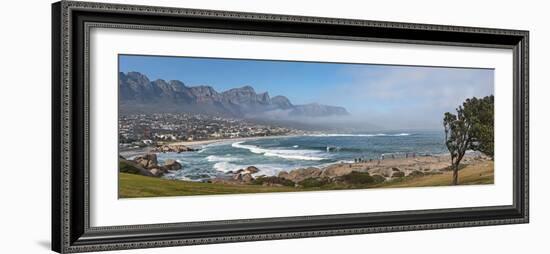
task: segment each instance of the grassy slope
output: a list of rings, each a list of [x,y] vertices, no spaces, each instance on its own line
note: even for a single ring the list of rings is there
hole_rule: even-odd
[[[459,185],[489,184],[494,184],[494,162],[490,161],[486,161],[475,165],[469,165],[459,171]],[[437,186],[449,186],[452,182],[452,171],[448,171],[441,174],[435,175],[421,176],[409,178],[396,179],[396,180],[383,183],[374,187],[414,187]]]
[[[119,173],[119,197],[122,198],[139,197],[172,196],[199,195],[226,194],[256,193],[265,192],[300,191],[300,190],[292,187],[268,187],[257,185],[216,184],[172,180],[168,180],[157,178],[124,173]]]
[[[281,192],[325,190],[366,188],[414,187],[433,186],[446,186],[451,185],[452,176],[452,172],[445,172],[443,174],[403,178],[371,186],[338,186],[331,184],[322,187],[304,188],[299,188],[280,186],[269,187],[258,185],[215,184],[162,179],[131,174],[124,173],[120,173],[119,192],[120,198],[145,197],[172,196],[201,195],[226,194],[260,193],[271,192]],[[494,181],[494,162],[488,161],[472,166],[468,166],[459,171],[459,185],[485,184],[492,184]]]

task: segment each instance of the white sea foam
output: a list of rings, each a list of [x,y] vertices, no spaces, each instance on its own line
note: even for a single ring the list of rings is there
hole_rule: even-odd
[[[298,148],[300,146],[297,145],[295,145],[291,147],[295,148]]]
[[[241,160],[241,158],[233,157],[227,157],[221,156],[211,155],[206,157],[207,161],[212,162],[229,162],[234,161]]]
[[[253,166],[258,167],[259,172],[251,174],[256,177],[263,175],[268,176],[276,176],[280,172],[286,170],[290,170],[294,168],[294,167],[290,165],[274,164],[257,164]],[[231,171],[235,172],[239,170],[239,169],[243,169],[247,167],[247,165],[238,165],[228,162],[218,162],[213,165],[214,169],[220,172],[226,173]]]
[[[237,165],[236,165],[226,161],[221,161],[223,162],[218,162],[213,165],[213,168],[218,171],[223,172],[236,171],[244,167]]]
[[[391,137],[408,136],[412,134],[407,133],[389,134],[383,133],[379,133],[377,134],[314,134],[308,135],[306,136],[321,137],[381,137],[386,136]]]
[[[237,142],[232,144],[232,147],[243,149],[246,149],[253,153],[260,154],[265,156],[276,157],[287,159],[296,160],[309,160],[318,161],[326,159],[318,156],[318,151],[308,150],[293,150],[271,149],[267,149],[261,148],[257,146],[251,145],[245,145],[241,144],[245,141]]]
[[[256,176],[255,177],[263,175],[268,176],[274,176],[278,175],[279,172],[283,171],[287,171],[293,169],[294,169],[294,167],[290,165],[272,164],[257,164],[259,165],[255,165],[260,171],[252,175]]]

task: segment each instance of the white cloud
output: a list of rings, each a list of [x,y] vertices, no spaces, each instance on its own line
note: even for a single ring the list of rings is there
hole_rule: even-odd
[[[345,71],[352,77],[350,82],[333,86],[333,88],[324,91],[323,101],[331,101],[333,105],[345,106],[354,116],[365,119],[370,123],[392,129],[416,129],[441,128],[441,120],[444,112],[453,111],[467,98],[475,97],[483,97],[494,93],[493,70],[485,69],[447,68],[396,66],[372,66],[373,68],[363,69],[350,68]]]

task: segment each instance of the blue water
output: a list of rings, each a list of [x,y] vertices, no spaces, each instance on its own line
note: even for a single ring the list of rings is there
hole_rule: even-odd
[[[415,153],[419,156],[424,155],[447,153],[444,143],[444,133],[439,131],[417,131],[415,132],[398,132],[347,134],[331,134],[285,137],[277,137],[243,141],[226,141],[203,146],[199,152],[173,153],[162,153],[158,155],[160,163],[167,159],[176,159],[183,165],[183,169],[179,171],[165,175],[168,178],[202,181],[217,176],[222,176],[229,171],[234,171],[251,166],[255,166],[261,170],[257,175],[276,175],[280,171],[312,166],[324,166],[341,162],[351,162],[358,158],[369,159],[379,159],[383,154],[386,158],[397,157],[404,157],[406,153]]]

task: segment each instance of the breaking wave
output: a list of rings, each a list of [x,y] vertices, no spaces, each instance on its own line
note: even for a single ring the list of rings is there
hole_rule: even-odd
[[[213,168],[218,171],[220,172],[224,172],[225,173],[231,171],[236,171],[242,168],[242,166],[236,165],[226,161],[221,161],[223,162],[218,162],[213,165]]]
[[[229,162],[234,161],[241,160],[240,158],[232,157],[218,156],[214,155],[211,155],[206,157],[206,159],[210,162]]]
[[[277,157],[286,159],[295,160],[305,160],[316,161],[325,160],[325,158],[313,156],[319,153],[317,151],[307,150],[291,150],[267,149],[252,145],[243,145],[244,141],[236,142],[231,145],[235,148],[246,149],[253,153],[257,154],[261,154],[265,156]]]

